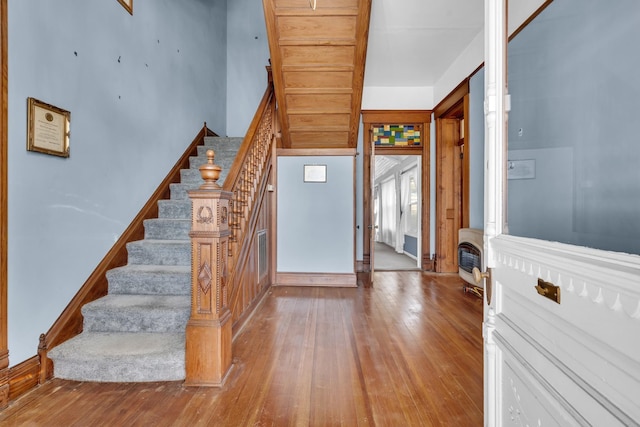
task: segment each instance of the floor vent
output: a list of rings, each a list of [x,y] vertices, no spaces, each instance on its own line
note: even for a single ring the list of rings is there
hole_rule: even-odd
[[[258,265],[259,281],[267,274],[268,270],[267,244],[267,230],[262,230],[257,233],[258,243]]]

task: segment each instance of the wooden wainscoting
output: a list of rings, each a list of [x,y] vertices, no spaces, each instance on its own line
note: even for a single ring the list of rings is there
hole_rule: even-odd
[[[9,369],[9,400],[13,400],[42,383],[40,376],[40,360],[39,356],[35,356]]]
[[[239,266],[236,275],[236,283],[241,284],[233,289],[229,302],[229,307],[232,313],[232,321],[234,334],[242,328],[246,320],[250,317],[254,310],[260,303],[264,295],[271,285],[270,274],[272,252],[270,242],[273,232],[270,226],[270,219],[273,193],[265,192],[257,216],[256,230],[247,246],[249,251],[246,262]],[[263,233],[266,240],[266,260],[261,260],[266,263],[266,274],[261,274],[260,238]]]

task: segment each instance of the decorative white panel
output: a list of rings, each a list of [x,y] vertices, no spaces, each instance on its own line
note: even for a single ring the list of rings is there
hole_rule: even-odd
[[[583,425],[640,425],[640,293],[640,257],[510,236],[500,236],[491,241],[496,263],[493,272],[495,284],[495,341],[504,354],[502,372],[502,419],[505,425]],[[539,278],[559,286],[561,295],[560,304],[538,294],[535,287]],[[548,424],[541,415],[545,413],[551,417]]]

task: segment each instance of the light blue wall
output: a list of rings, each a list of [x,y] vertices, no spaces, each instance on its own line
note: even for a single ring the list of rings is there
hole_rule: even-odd
[[[414,256],[414,257],[418,257],[418,239],[415,237],[405,234],[404,237],[404,241],[403,250],[408,253]]]
[[[200,129],[204,121],[216,132],[224,134],[226,122],[226,1],[170,0],[135,1],[133,17],[115,0],[9,0],[9,276],[9,346],[11,364],[17,364],[36,354],[39,334],[47,331]],[[70,157],[66,159],[26,151],[26,97],[33,97],[71,112]]]
[[[484,136],[485,129],[484,106],[484,67],[470,78],[469,125],[469,154],[470,158],[469,201],[469,227],[484,230]]]
[[[227,54],[228,72],[227,79],[228,83],[227,100],[227,135],[232,136],[244,136],[267,86],[267,73],[265,68],[269,63],[270,56],[263,7],[262,2],[253,0],[229,0],[228,5],[228,14],[227,33],[228,45]]]
[[[363,261],[363,214],[364,216],[363,209],[364,188],[363,175],[364,171],[363,166],[363,124],[360,120],[359,126],[356,162],[355,166],[356,170],[356,228],[355,232],[356,238],[356,260]]]
[[[351,273],[355,272],[354,257],[354,158],[350,156],[311,156],[307,157],[278,157],[277,202],[278,209],[277,228],[277,272],[337,273]],[[307,164],[327,165],[327,183],[305,183],[303,179],[303,167]]]
[[[508,200],[509,229],[511,234],[553,240],[604,249],[640,254],[640,146],[638,142],[638,112],[640,108],[640,57],[637,53],[640,40],[640,2],[633,0],[617,0],[613,2],[574,0],[553,1],[509,46],[509,85],[512,101],[512,108],[509,117],[509,160],[526,159],[535,161],[535,177],[528,179],[509,179]]]

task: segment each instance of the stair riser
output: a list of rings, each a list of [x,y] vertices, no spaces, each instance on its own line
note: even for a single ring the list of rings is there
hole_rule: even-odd
[[[238,151],[238,147],[228,146],[197,146],[197,158],[206,161],[207,159],[206,152],[211,149],[213,149],[215,154],[215,158],[216,160],[223,157],[235,157],[235,155]]]
[[[182,179],[181,184],[186,185],[193,189],[197,188],[202,185],[203,181],[200,176],[200,172],[196,169],[194,169],[194,172],[188,172],[186,176]],[[214,163],[222,168],[218,179],[217,184],[221,186],[223,185],[227,175],[232,166],[232,162],[226,163],[220,163],[216,160]],[[176,197],[180,199],[186,198],[186,195],[181,193],[175,197],[172,189],[171,199],[176,199]],[[203,165],[206,162],[202,162]],[[178,184],[172,184],[173,186]]]
[[[238,151],[243,141],[243,138],[229,138],[211,137],[207,137],[204,141],[204,147],[207,148],[220,149],[233,150]]]
[[[241,137],[226,137],[212,136],[208,136],[204,138],[204,145],[227,144],[234,144],[239,147],[242,142],[245,139]]]
[[[173,308],[157,309],[137,309],[133,308],[125,310],[113,310],[107,311],[100,309],[94,310],[90,308],[86,309],[83,307],[82,312],[84,317],[83,330],[89,332],[151,332],[155,333],[174,332],[184,332],[189,317],[190,311],[189,307],[182,309]]]
[[[127,245],[129,260],[129,264],[144,265],[191,265],[191,252],[190,241],[178,244],[168,244],[146,245],[140,242],[132,242]]]
[[[188,183],[196,183],[200,185],[203,183],[200,172],[198,169],[202,164],[206,163],[206,161],[202,161],[201,163],[197,163],[192,169],[183,169],[181,172],[181,183],[185,184]],[[219,185],[221,183],[228,173],[232,166],[234,159],[230,158],[225,159],[225,158],[218,160],[217,157],[214,161],[214,164],[221,167],[221,171],[220,175],[221,177],[218,181]]]
[[[170,219],[168,218],[179,219],[184,219],[191,220],[191,200],[164,200],[158,204],[159,210],[159,218]]]
[[[182,381],[186,377],[184,361],[184,354],[171,356],[167,355],[161,355],[154,358],[137,358],[125,363],[114,364],[112,360],[95,360],[83,362],[68,360],[55,360],[55,377],[73,381],[108,382],[116,383],[137,382],[149,382]]]
[[[108,286],[108,290],[109,294],[126,294],[149,295],[190,295],[191,285],[191,276],[190,272],[180,273],[155,273],[149,272],[129,271],[125,269],[115,269],[107,272]]]
[[[156,334],[150,333],[134,334],[88,333],[83,333],[50,350],[48,355],[54,362],[55,377],[64,379],[80,381],[119,382],[179,381],[185,379],[185,362],[184,333],[170,333]]]
[[[191,220],[163,219],[151,219],[144,221],[145,233],[145,239],[171,240],[188,240],[191,227]]]
[[[201,177],[200,171],[197,169],[183,169],[180,174],[181,178],[180,182],[183,183],[196,183],[201,185],[204,182]]]
[[[172,200],[189,200],[188,193],[189,190],[197,190],[200,186],[199,184],[189,183],[185,184],[179,183],[170,184],[170,192],[171,196],[170,196]]]

